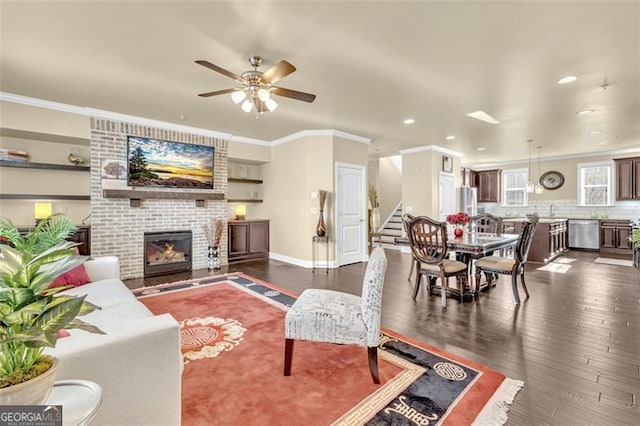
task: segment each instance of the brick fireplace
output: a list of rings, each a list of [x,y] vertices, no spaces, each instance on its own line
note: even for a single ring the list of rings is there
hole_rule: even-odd
[[[145,273],[144,234],[163,232],[167,230],[190,230],[192,237],[190,258],[193,269],[207,268],[207,244],[201,225],[209,223],[212,218],[221,218],[226,221],[227,213],[227,200],[214,200],[208,199],[203,202],[198,202],[194,199],[143,199],[139,207],[132,207],[129,199],[109,198],[104,197],[103,189],[113,185],[113,179],[104,179],[101,174],[101,168],[105,161],[117,160],[126,164],[127,148],[127,135],[133,135],[172,141],[213,146],[215,150],[214,163],[214,186],[213,193],[227,194],[227,141],[213,137],[92,117],[91,122],[91,250],[92,256],[116,255],[120,260],[122,279],[142,277]],[[223,265],[227,263],[227,233],[225,224],[221,242],[220,259]],[[157,191],[192,192],[190,188],[170,189],[162,188]]]

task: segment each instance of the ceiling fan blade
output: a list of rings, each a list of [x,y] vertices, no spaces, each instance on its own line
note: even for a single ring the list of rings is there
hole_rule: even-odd
[[[222,68],[207,61],[203,60],[196,60],[195,63],[196,63],[217,72],[222,74],[235,80],[241,83],[245,83],[245,80],[240,76],[234,73]]]
[[[210,92],[209,92],[198,94],[198,96],[203,97],[208,97],[225,94],[234,92],[235,91],[239,89],[232,88],[231,89],[227,89]]]
[[[284,60],[282,60],[268,70],[262,74],[262,81],[266,84],[273,84],[275,83],[284,77],[292,73],[296,70],[295,66]]]
[[[294,99],[311,103],[316,99],[316,95],[284,88],[278,87],[272,87],[270,90],[271,93],[277,95]]]

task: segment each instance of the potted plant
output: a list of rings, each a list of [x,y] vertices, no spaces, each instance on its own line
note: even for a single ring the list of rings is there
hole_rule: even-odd
[[[82,329],[86,331],[103,334],[101,330],[77,318],[94,311],[98,307],[84,300],[86,296],[59,294],[69,287],[48,288],[55,278],[83,263],[87,257],[77,256],[73,248],[77,243],[64,241],[58,236],[71,234],[74,229],[67,218],[51,217],[39,223],[36,228],[23,237],[7,218],[0,219],[0,237],[13,245],[0,244],[0,405],[41,404],[45,401],[53,385],[58,360],[43,354],[44,347],[55,347],[61,329]]]

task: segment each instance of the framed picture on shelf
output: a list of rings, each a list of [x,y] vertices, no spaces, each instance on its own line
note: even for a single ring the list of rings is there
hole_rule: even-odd
[[[447,156],[443,156],[443,163],[442,170],[445,172],[451,173],[452,171],[453,161],[452,157]]]

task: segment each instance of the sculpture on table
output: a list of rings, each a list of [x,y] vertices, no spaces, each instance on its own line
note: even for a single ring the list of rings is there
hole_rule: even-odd
[[[326,236],[326,226],[324,222],[323,216],[323,212],[328,192],[323,190],[318,190],[319,206],[319,219],[316,228],[316,232],[317,236]]]

